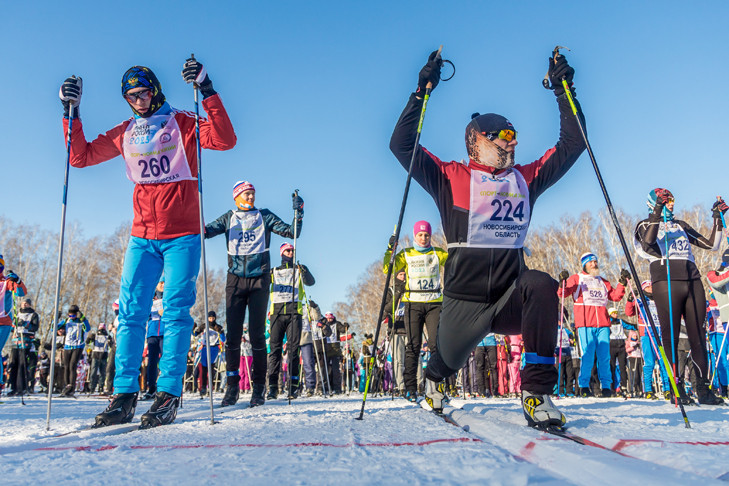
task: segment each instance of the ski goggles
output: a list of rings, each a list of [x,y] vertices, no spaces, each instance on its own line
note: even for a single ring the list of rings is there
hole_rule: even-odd
[[[490,132],[482,132],[482,134],[492,141],[497,138],[510,142],[516,138],[517,134],[517,131],[506,129],[498,131]]]
[[[127,93],[124,95],[126,100],[130,103],[134,103],[139,100],[146,101],[152,97],[152,89],[147,89],[142,91],[134,93]]]
[[[73,314],[69,313],[67,318],[74,319],[77,317],[77,314]]]

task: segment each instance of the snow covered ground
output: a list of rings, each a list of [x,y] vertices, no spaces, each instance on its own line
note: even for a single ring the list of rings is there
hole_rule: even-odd
[[[613,484],[673,484],[699,481],[703,484],[724,484],[719,478],[729,481],[729,408],[689,407],[692,429],[685,428],[678,409],[664,401],[608,399],[565,399],[558,402],[571,424],[570,431],[596,443],[588,447],[525,427],[518,399],[455,400],[447,412],[460,428],[402,399],[369,398],[363,422],[353,419],[359,415],[362,396],[300,399],[289,405],[281,399],[253,409],[238,406],[216,410],[217,425],[209,425],[209,401],[190,396],[186,399],[175,424],[150,430],[128,432],[129,427],[89,430],[57,437],[61,433],[82,429],[107,405],[104,398],[53,399],[52,431],[45,431],[46,400],[34,395],[22,406],[19,399],[4,397],[0,409],[0,460],[3,484],[27,484],[28,478],[42,475],[56,483],[85,481],[89,484],[199,484],[232,480],[249,484],[425,484]],[[150,403],[139,402],[135,424]]]

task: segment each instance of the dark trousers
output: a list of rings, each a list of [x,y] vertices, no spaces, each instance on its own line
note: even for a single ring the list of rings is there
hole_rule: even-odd
[[[482,395],[486,395],[488,391],[492,395],[498,395],[497,352],[497,346],[477,346],[475,356],[475,373],[478,392]]]
[[[286,336],[288,365],[288,375],[292,377],[293,382],[292,386],[297,386],[299,375],[299,344],[301,337],[302,318],[300,314],[276,314],[271,316],[270,336],[269,339],[270,351],[268,355],[268,381],[270,386],[278,383],[279,375],[281,368],[284,336]]]
[[[267,351],[265,333],[265,324],[268,304],[270,280],[270,274],[266,273],[260,277],[244,278],[228,273],[226,287],[226,372],[239,372],[240,360],[240,348],[243,330],[243,325],[247,308],[248,316],[250,342],[252,346],[252,367],[251,374],[253,384],[266,385]]]
[[[107,393],[111,393],[113,388],[113,384],[115,373],[115,362],[116,346],[111,346],[109,352],[106,368],[106,376],[105,380],[106,390]]]
[[[571,356],[569,348],[563,348],[561,361],[558,365],[561,367],[561,383],[558,384],[558,395],[575,394],[575,381],[576,375]],[[559,354],[556,358],[559,359]],[[558,370],[558,376],[560,373]]]
[[[708,360],[707,356],[705,323],[706,313],[706,302],[704,289],[700,280],[681,281],[671,280],[670,312],[669,308],[668,281],[658,281],[653,283],[653,294],[660,322],[663,346],[669,363],[674,363],[673,357],[677,355],[676,350],[678,346],[682,315],[686,324],[685,328],[689,340],[692,360],[700,377],[708,379]],[[671,344],[671,331],[670,319],[673,315],[673,348]]]
[[[65,386],[71,386],[73,391],[76,385],[77,371],[77,366],[83,352],[83,348],[78,348],[74,349],[63,349],[63,358],[65,373]]]
[[[316,387],[317,376],[316,367],[316,358],[314,352],[313,344],[311,343],[300,346],[300,351],[302,358],[306,389],[313,391]]]
[[[339,345],[334,345],[328,342],[325,346],[326,355],[329,378],[329,382],[331,386],[331,391],[334,393],[341,393],[342,389],[342,376],[341,369],[342,353]]]
[[[528,357],[521,373],[522,389],[538,394],[551,394],[557,381],[557,370],[554,364],[554,350],[556,346],[559,308],[557,294],[558,283],[546,273],[534,270],[525,270],[498,301],[492,304],[468,301],[444,297],[437,337],[437,349],[431,354],[425,376],[434,381],[442,380],[464,365],[471,352],[489,332],[508,335],[522,334],[525,353],[533,353],[551,363],[532,363]]]
[[[21,393],[25,392],[27,388],[28,374],[27,349],[12,348],[11,353],[11,365],[9,371],[9,382],[13,391]]]
[[[156,393],[157,385],[157,379],[159,372],[159,363],[163,349],[163,336],[151,336],[147,338],[148,360],[146,373],[147,391],[152,394]]]
[[[92,357],[92,361],[90,371],[90,390],[93,394],[98,384],[99,391],[104,391],[106,369],[107,367],[107,358],[103,355],[96,357]]]
[[[620,375],[620,385],[622,389],[627,389],[628,380],[627,379],[627,353],[625,347],[625,340],[621,339],[610,339],[610,362],[612,382],[612,389],[616,390],[616,382],[615,378],[616,374],[616,359]]]
[[[638,357],[628,357],[628,392],[634,397],[638,396],[642,391],[642,381],[641,377],[643,368],[642,358]]]
[[[429,303],[407,302],[405,305],[405,325],[407,338],[405,346],[404,375],[403,380],[407,391],[415,392],[417,389],[417,370],[422,343],[422,336],[424,327],[428,337],[428,346],[432,353],[437,346],[436,342],[436,338],[441,309],[441,303]]]

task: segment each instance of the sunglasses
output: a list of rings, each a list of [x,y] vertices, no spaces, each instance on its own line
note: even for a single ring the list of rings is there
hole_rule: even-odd
[[[482,132],[482,134],[492,141],[497,138],[510,142],[516,138],[517,132],[513,130],[499,130],[501,131],[487,132]]]
[[[134,93],[129,93],[125,94],[125,98],[129,103],[134,103],[138,100],[146,101],[151,98],[153,92],[149,89]]]
[[[78,316],[75,314],[68,314],[68,317],[72,319],[74,319]]]

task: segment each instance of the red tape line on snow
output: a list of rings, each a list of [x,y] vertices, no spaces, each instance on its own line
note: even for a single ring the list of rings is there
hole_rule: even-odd
[[[627,447],[646,443],[665,444],[678,444],[687,445],[710,446],[729,446],[729,441],[667,441],[656,439],[621,439],[616,445],[612,447],[612,450],[618,452]]]
[[[472,438],[452,438],[450,439],[439,439],[417,442],[393,442],[371,443],[357,443],[337,444],[316,442],[281,444],[254,444],[250,443],[238,444],[178,444],[156,445],[136,445],[124,446],[120,445],[86,446],[44,447],[33,449],[31,451],[64,451],[69,450],[91,452],[97,452],[121,448],[126,448],[134,450],[139,449],[203,449],[226,448],[279,448],[302,447],[329,447],[338,448],[361,447],[388,447],[421,446],[431,445],[439,443],[482,443],[482,439]]]

